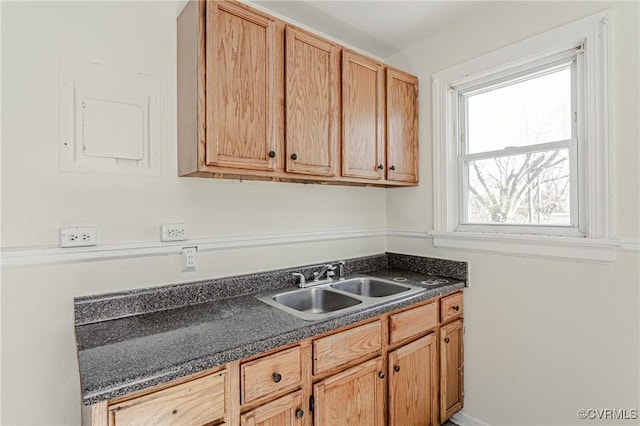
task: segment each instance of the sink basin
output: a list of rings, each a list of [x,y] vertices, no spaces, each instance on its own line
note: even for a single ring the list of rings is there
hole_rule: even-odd
[[[385,281],[382,281],[366,277],[360,277],[331,284],[331,287],[345,292],[363,296],[376,298],[389,296],[408,291],[411,289],[406,286]]]
[[[304,288],[287,288],[269,291],[254,296],[263,302],[304,320],[311,321],[322,320],[369,308],[374,306],[401,299],[409,298],[426,290],[426,288],[404,283],[400,284],[389,280],[372,277],[363,274],[341,281],[335,281]]]
[[[274,301],[292,309],[302,312],[314,314],[318,314],[332,312],[362,303],[360,300],[340,293],[320,288],[307,288],[305,289],[296,290],[286,293],[277,295],[273,297]]]

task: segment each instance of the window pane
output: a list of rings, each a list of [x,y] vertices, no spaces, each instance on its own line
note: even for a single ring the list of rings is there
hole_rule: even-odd
[[[467,153],[483,152],[503,149],[509,146],[522,146],[571,139],[571,69],[568,64],[567,67],[550,73],[467,97],[468,143]]]
[[[569,152],[567,148],[554,150],[479,160],[465,162],[468,168],[467,223],[506,224],[522,224],[571,225],[570,200]]]

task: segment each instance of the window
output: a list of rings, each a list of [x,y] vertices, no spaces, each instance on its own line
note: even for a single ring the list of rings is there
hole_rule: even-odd
[[[578,120],[576,82],[580,50],[572,49],[567,52],[545,59],[542,63],[527,65],[524,70],[501,78],[457,88],[459,109],[457,134],[458,152],[458,171],[460,178],[460,229],[490,231],[493,226],[500,225],[503,232],[585,235],[580,229],[577,169],[578,148],[577,125]]]
[[[607,81],[607,12],[603,12],[443,71],[434,75],[434,194],[434,245],[441,247],[486,250],[507,253],[548,256],[597,261],[611,260],[614,243],[610,242],[608,164]]]

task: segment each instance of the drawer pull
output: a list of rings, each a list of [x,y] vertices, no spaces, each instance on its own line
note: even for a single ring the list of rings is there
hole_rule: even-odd
[[[268,154],[269,157],[272,158],[276,157],[276,152],[274,151],[270,151]]]
[[[450,339],[447,337],[444,338],[445,343],[449,343]]]
[[[295,161],[295,159],[296,161],[298,157],[296,153],[292,153],[294,154],[291,154],[290,158]]]
[[[379,378],[383,379],[385,376],[384,372],[379,372],[378,374]]]
[[[457,312],[459,311],[460,307],[458,305],[454,305],[453,307],[452,305],[452,309]]]
[[[277,383],[281,381],[282,377],[281,375],[277,373],[273,373],[272,377],[274,382]]]
[[[295,417],[298,419],[301,419],[303,417],[304,413],[302,409],[297,409],[295,413]]]
[[[397,372],[401,371],[400,370],[400,366],[399,365],[395,365],[394,367],[394,371]]]

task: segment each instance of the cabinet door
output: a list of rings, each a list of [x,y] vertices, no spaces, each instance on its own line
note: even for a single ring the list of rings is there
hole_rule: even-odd
[[[377,358],[326,379],[314,385],[314,426],[323,426],[347,425],[352,426],[381,426],[385,425],[384,402],[384,390],[385,384],[384,363],[382,358]]]
[[[304,31],[288,26],[286,30],[286,168],[287,172],[328,176],[335,176],[337,169],[337,155],[340,85],[339,87],[340,51],[339,46]]]
[[[431,334],[389,353],[388,375],[389,379],[389,426],[432,426],[439,425],[437,413],[438,403],[437,352],[435,334]]]
[[[342,175],[352,177],[378,180],[384,178],[384,69],[382,64],[369,58],[344,49],[342,63]]]
[[[298,391],[252,410],[246,413],[241,416],[241,426],[299,426],[303,424],[303,420],[305,413],[303,409],[302,393]]]
[[[386,111],[387,117],[387,180],[407,182],[418,182],[418,105],[417,101],[418,85],[417,78],[400,71],[387,68],[386,91],[387,107]]]
[[[463,320],[458,320],[441,328],[440,343],[440,353],[441,371],[440,380],[441,396],[440,419],[442,423],[463,407]]]
[[[277,157],[281,150],[278,144],[278,122],[283,120],[278,115],[278,93],[282,93],[283,87],[278,75],[282,76],[283,54],[278,48],[283,43],[277,39],[283,36],[281,28],[275,20],[244,7],[228,2],[207,2],[206,59],[206,110],[206,164],[212,166],[264,170],[274,170],[277,165]]]

